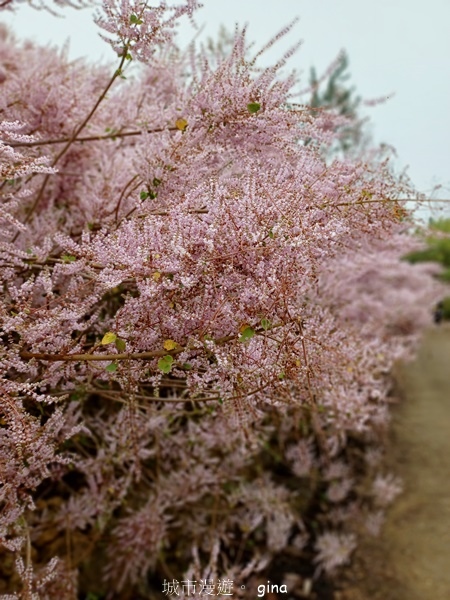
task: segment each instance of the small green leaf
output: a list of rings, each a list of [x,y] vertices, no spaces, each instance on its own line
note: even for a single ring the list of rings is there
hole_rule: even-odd
[[[249,112],[253,114],[256,113],[260,110],[261,106],[260,104],[256,102],[252,102],[252,103],[247,104],[247,108]]]
[[[147,198],[154,199],[157,197],[157,193],[151,190],[147,191],[142,191],[140,194],[140,199],[142,200],[146,200]]]
[[[263,318],[261,321],[261,326],[262,326],[264,330],[266,330],[270,329],[271,325],[271,322],[267,319]]]
[[[249,326],[247,326],[242,330],[241,335],[239,338],[239,342],[243,342],[248,340],[252,338],[255,334],[255,332],[253,328]]]
[[[105,370],[109,372],[114,372],[117,370],[118,364],[115,362],[113,362],[106,366]]]
[[[270,229],[268,234],[271,239],[275,238],[274,237],[274,234],[272,229]]]
[[[131,61],[132,59],[132,55],[129,53],[127,53],[125,57],[126,60]]]
[[[165,356],[161,358],[158,362],[158,369],[167,374],[171,371],[173,361],[173,357],[170,355],[165,355]]]
[[[192,365],[189,363],[183,363],[183,369],[188,371],[192,369]]]
[[[161,184],[161,180],[157,178],[154,178],[152,184],[156,187],[160,185]]]
[[[138,15],[132,14],[130,16],[130,23],[132,24],[139,25],[143,23],[143,22],[144,21],[137,16]]]
[[[280,380],[284,380],[285,376],[284,370],[283,372],[282,372],[278,375],[278,379]]]
[[[33,250],[30,248],[29,247],[26,251],[27,254],[33,254]]]
[[[118,338],[115,341],[115,343],[116,347],[119,352],[124,352],[126,349],[126,341],[122,339]]]
[[[72,255],[68,255],[64,254],[63,256],[62,254],[62,259],[64,262],[65,263],[70,263],[75,261],[76,259],[76,257]]]

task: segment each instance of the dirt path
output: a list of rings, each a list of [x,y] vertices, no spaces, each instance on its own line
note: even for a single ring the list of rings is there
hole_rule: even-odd
[[[352,596],[351,590],[342,597],[369,600],[450,600],[450,325],[446,324],[427,332],[416,361],[399,369],[399,385],[404,399],[394,411],[391,444],[388,454],[389,468],[404,479],[404,491],[388,512],[386,522],[380,538],[367,543],[360,553],[361,563],[357,560],[356,570],[360,572],[360,580]]]

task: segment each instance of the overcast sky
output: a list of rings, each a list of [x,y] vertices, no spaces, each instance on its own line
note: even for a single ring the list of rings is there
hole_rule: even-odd
[[[440,183],[443,187],[434,197],[450,198],[450,11],[450,0],[251,0],[203,0],[204,6],[196,15],[197,24],[204,26],[202,37],[215,37],[222,22],[231,32],[236,22],[241,25],[248,23],[248,40],[255,41],[257,50],[279,30],[297,16],[301,18],[293,31],[270,50],[264,62],[274,61],[300,38],[305,42],[290,63],[291,67],[303,72],[306,86],[310,68],[313,64],[319,73],[325,70],[343,48],[347,51],[350,61],[351,82],[363,98],[393,97],[386,103],[369,109],[375,141],[392,144],[398,152],[398,168],[409,166],[408,172],[413,182],[420,191],[430,194],[433,186]],[[24,6],[16,14],[0,12],[0,21],[6,22],[20,37],[31,37],[41,42],[61,45],[70,37],[71,57],[88,56],[92,59],[115,59],[112,51],[98,36],[98,28],[92,23],[91,11],[59,10],[66,18],[57,18],[43,11],[38,12]],[[186,19],[180,28],[180,40],[184,45],[196,34]]]

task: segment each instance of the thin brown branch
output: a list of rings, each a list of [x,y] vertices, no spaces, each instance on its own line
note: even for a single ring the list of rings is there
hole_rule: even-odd
[[[127,190],[131,185],[139,176],[138,174],[137,174],[132,177],[130,181],[127,182],[121,193],[118,201],[114,211],[116,225],[118,220],[118,215],[122,201],[124,197]],[[141,185],[141,180],[139,180],[138,183],[129,190],[128,195],[127,197]]]
[[[182,348],[182,349],[169,351],[162,350],[146,352],[136,353],[94,354],[62,354],[40,353],[34,353],[23,350],[20,353],[21,358],[27,360],[32,359],[36,359],[54,362],[66,362],[73,361],[77,362],[90,361],[106,361],[129,360],[147,360],[171,354],[173,356],[180,353],[186,349]]]
[[[206,346],[202,348],[198,347],[180,346],[177,348],[169,351],[164,349],[145,352],[131,353],[91,354],[87,353],[71,354],[35,353],[22,349],[19,354],[22,359],[27,360],[35,359],[53,362],[73,362],[96,361],[138,360],[148,360],[169,355],[175,356],[185,351],[198,352],[204,350],[208,351]],[[239,339],[240,335],[230,335],[211,340],[215,345],[219,346],[231,341],[235,341]],[[254,331],[256,335],[261,335],[267,333],[264,329]],[[283,324],[272,325],[271,330],[282,326]]]
[[[144,131],[140,130],[134,130],[136,131],[110,133],[103,135],[94,135],[74,138],[72,143],[77,143],[99,141],[110,139],[114,140],[117,138],[122,138],[142,135]],[[41,140],[30,142],[14,142],[8,143],[9,146],[14,147],[31,147],[60,144],[69,142],[72,138],[68,137],[64,137],[64,138]],[[162,128],[148,129],[145,132],[150,134],[155,133],[159,133],[165,131],[177,131],[177,127],[160,127]]]
[[[173,403],[178,404],[188,402],[211,402],[220,400],[220,395],[194,398],[190,397],[182,398],[184,397],[171,398],[133,394],[133,397],[139,400],[150,402]],[[100,396],[108,398],[112,400],[126,403],[126,399],[120,398],[125,394],[121,391],[103,390],[95,389],[89,391]],[[138,404],[137,407],[144,409],[148,408],[141,404]]]
[[[360,200],[353,201],[336,203],[330,202],[325,203],[320,206],[321,209],[331,206],[333,207],[348,206],[358,206],[375,203],[400,202],[407,201],[405,200],[393,199],[385,198],[380,199]]]
[[[127,47],[125,47],[119,66],[114,73],[106,86],[95,103],[93,107],[85,118],[75,130],[71,137],[67,141],[62,149],[58,153],[51,163],[53,168],[57,163],[66,153],[78,137],[80,133],[86,126],[109,91],[115,81],[122,73],[122,69],[126,59]],[[44,193],[44,192],[51,174],[47,174],[45,177],[34,202],[28,211],[24,221],[24,225],[28,222],[32,215],[35,211]],[[18,231],[13,240],[14,242],[20,233]]]
[[[374,203],[393,202],[391,203],[402,202],[416,202],[420,204],[431,203],[450,203],[450,199],[434,199],[430,198],[428,199],[406,198],[383,198],[381,199],[359,200],[355,201],[336,203],[329,202],[321,205],[320,208],[324,208],[330,206],[336,207],[343,206],[355,206]]]
[[[159,350],[135,353],[96,354],[62,354],[40,353],[34,353],[24,350],[20,351],[20,357],[26,360],[35,359],[56,362],[64,362],[73,361],[77,362],[90,361],[100,361],[135,360],[147,360],[168,355],[175,356],[187,350],[194,351],[201,351],[203,348],[190,348],[181,346],[171,351],[163,350]],[[220,345],[233,340],[237,339],[237,335],[230,335],[214,340],[215,345]]]

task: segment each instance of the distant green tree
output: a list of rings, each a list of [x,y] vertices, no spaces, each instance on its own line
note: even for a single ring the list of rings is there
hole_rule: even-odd
[[[367,131],[367,119],[361,118],[359,112],[362,100],[360,96],[355,94],[355,87],[347,84],[351,76],[348,70],[349,66],[349,59],[347,53],[343,52],[339,58],[337,66],[325,81],[326,85],[322,86],[314,67],[310,68],[310,83],[312,91],[311,98],[309,103],[313,113],[317,114],[317,109],[322,108],[334,109],[341,115],[348,118],[350,122],[339,130],[339,140],[337,146],[333,149],[334,153],[339,152],[345,155],[360,151],[367,146],[370,140],[370,136]]]
[[[430,262],[435,262],[442,265],[443,271],[437,276],[444,282],[450,283],[450,218],[442,218],[438,219],[430,219],[429,224],[430,235],[426,237],[427,248],[417,251],[407,254],[405,258],[409,263]],[[450,320],[450,296],[446,296],[438,305],[435,314],[436,320]]]
[[[430,219],[429,226],[430,234],[426,239],[427,247],[423,250],[412,252],[405,257],[410,263],[429,262],[436,262],[442,265],[444,269],[439,278],[446,282],[450,282],[450,236],[442,236],[442,233],[446,234],[450,234],[450,218],[441,218],[436,220]],[[433,231],[441,233],[433,235]]]

